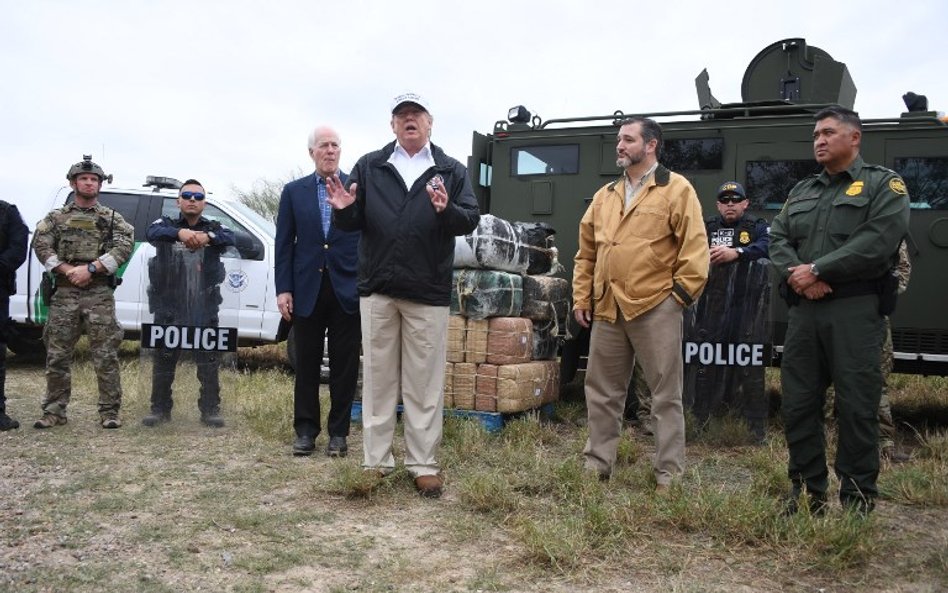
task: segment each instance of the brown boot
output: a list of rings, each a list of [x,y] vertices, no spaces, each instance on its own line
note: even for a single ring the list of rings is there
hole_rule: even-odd
[[[64,416],[59,416],[48,412],[44,413],[43,417],[34,423],[34,428],[39,429],[46,429],[61,425],[65,425],[68,419]]]
[[[415,478],[415,486],[421,496],[427,498],[440,498],[442,494],[443,480],[440,475],[423,475]]]

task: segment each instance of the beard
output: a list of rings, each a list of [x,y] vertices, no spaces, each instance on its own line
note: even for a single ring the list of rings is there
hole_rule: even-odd
[[[627,155],[619,155],[616,160],[616,166],[624,169],[642,162],[646,156],[645,150],[643,150],[637,154]]]

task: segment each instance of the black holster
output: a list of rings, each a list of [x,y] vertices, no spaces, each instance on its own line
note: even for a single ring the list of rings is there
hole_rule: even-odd
[[[887,316],[893,313],[897,305],[899,280],[894,268],[885,274],[879,283],[879,314],[882,316]]]
[[[40,294],[46,306],[50,306],[51,300],[57,289],[55,274],[48,272],[43,272],[40,284]]]
[[[777,288],[780,295],[790,308],[799,304],[802,297],[789,287],[787,280],[782,280]]]

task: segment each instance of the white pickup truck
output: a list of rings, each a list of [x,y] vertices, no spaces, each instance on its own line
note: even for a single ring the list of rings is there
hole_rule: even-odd
[[[235,256],[225,258],[226,277],[221,289],[222,297],[221,316],[237,320],[239,344],[249,346],[279,342],[288,339],[289,327],[282,319],[276,307],[274,284],[274,224],[241,203],[209,197],[203,216],[222,223],[234,231],[237,243]],[[137,339],[148,304],[143,302],[141,289],[149,260],[156,251],[145,239],[146,228],[162,215],[176,216],[179,210],[176,204],[178,181],[169,178],[148,176],[143,188],[127,189],[103,187],[99,197],[100,203],[114,209],[134,226],[135,247],[131,259],[119,270],[123,281],[115,291],[117,317],[128,339]],[[14,326],[8,345],[13,352],[24,357],[41,356],[45,350],[41,337],[47,314],[46,307],[37,297],[43,267],[32,252],[27,261],[17,272],[17,293],[11,296],[10,313]],[[50,205],[50,209],[73,199],[70,187],[62,187]],[[291,363],[293,358],[292,338],[289,346]],[[26,220],[32,231],[36,221]]]

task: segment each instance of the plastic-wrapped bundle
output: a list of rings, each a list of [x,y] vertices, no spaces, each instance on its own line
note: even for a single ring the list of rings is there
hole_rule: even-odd
[[[497,377],[499,366],[491,364],[479,364],[476,371],[475,388],[475,409],[479,411],[497,412]]]
[[[558,325],[556,319],[552,319],[544,322],[534,322],[533,329],[533,337],[532,360],[552,360],[556,357],[559,345],[558,330]]]
[[[568,281],[561,278],[546,276],[524,276],[522,281],[523,287],[523,302],[521,312],[521,316],[537,321],[555,319],[560,325],[564,324],[569,312],[570,286]]]
[[[489,319],[489,329],[487,337],[487,352],[486,363],[502,365],[528,362],[531,358],[533,347],[533,325],[530,319],[516,317],[502,317]]]
[[[497,378],[496,382],[497,398],[497,411],[504,413],[517,412],[532,409],[556,400],[558,396],[559,383],[558,364],[554,361],[536,361],[527,363],[497,366]]]
[[[478,268],[500,270],[521,274],[528,273],[530,254],[522,238],[520,229],[507,221],[489,214],[481,215],[477,228],[471,234],[456,238],[454,268]]]
[[[526,273],[532,275],[557,274],[562,268],[558,261],[558,252],[554,244],[555,230],[548,224],[535,222],[531,223],[515,222],[512,225],[521,238],[522,243],[527,251],[528,266]]]
[[[477,365],[473,363],[455,363],[453,370],[453,391],[454,407],[458,409],[466,409],[470,410],[474,409],[475,403],[475,383],[476,369]]]
[[[468,269],[469,270],[454,270],[451,312],[465,316],[471,319],[482,319],[501,316],[519,316],[522,308],[523,297],[521,276],[500,271]]]

